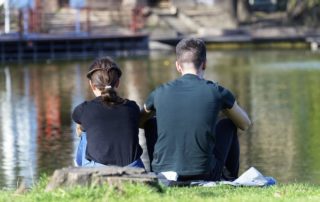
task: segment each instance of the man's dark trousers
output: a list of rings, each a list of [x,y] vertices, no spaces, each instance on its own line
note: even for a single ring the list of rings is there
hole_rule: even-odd
[[[205,177],[193,176],[179,176],[178,180],[207,180],[218,181],[222,179],[227,180],[233,180],[238,177],[239,167],[239,160],[240,154],[239,143],[237,133],[237,128],[234,124],[230,119],[222,119],[216,124],[215,133],[215,145],[213,153],[216,161],[215,165],[211,172],[207,175],[202,175]],[[152,118],[147,121],[144,126],[146,139],[151,171],[152,171],[151,163],[153,159],[154,146],[157,140],[157,129],[156,118]],[[226,172],[223,172],[225,168],[229,172],[227,177],[225,176]]]

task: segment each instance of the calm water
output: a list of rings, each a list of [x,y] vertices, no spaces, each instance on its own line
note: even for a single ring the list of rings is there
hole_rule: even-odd
[[[240,134],[241,150],[241,172],[253,165],[266,175],[274,176],[279,182],[307,182],[320,184],[320,57],[320,53],[314,53],[303,51],[233,51],[231,52],[210,52],[206,75],[207,79],[216,80],[233,91],[239,102],[248,112],[253,121],[253,125],[249,131]],[[75,135],[74,125],[71,120],[70,115],[73,108],[84,100],[92,98],[85,76],[89,62],[75,62],[9,65],[0,67],[0,186],[8,186],[13,187],[23,179],[31,186],[42,173],[51,174],[55,169],[73,165],[73,156],[78,139]],[[178,76],[173,65],[175,58],[170,54],[152,55],[148,57],[132,58],[121,58],[117,59],[124,73],[121,81],[120,94],[136,101],[141,106],[149,92],[161,83],[174,79]]]

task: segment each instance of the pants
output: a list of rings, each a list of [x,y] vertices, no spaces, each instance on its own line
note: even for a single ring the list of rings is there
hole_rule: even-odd
[[[209,174],[193,176],[179,176],[177,180],[207,180],[218,181],[222,179],[227,180],[233,180],[238,177],[239,167],[239,160],[240,154],[239,143],[237,133],[237,128],[234,124],[230,119],[222,119],[216,124],[215,133],[215,145],[213,153],[213,157],[216,163]],[[148,153],[150,160],[150,167],[152,172],[151,163],[153,159],[154,146],[157,140],[157,128],[156,119],[152,118],[145,123],[145,133],[147,144]]]
[[[83,133],[80,138],[80,139],[77,149],[74,162],[77,167],[80,166],[84,166],[84,165],[89,163],[90,161],[85,158],[86,153],[86,149],[87,143],[86,133]]]
[[[91,160],[86,159],[85,157],[86,153],[86,149],[87,143],[86,133],[83,133],[80,138],[81,138],[77,149],[74,162],[77,167],[98,167],[107,166]],[[127,167],[132,167],[145,168],[143,163],[140,158],[126,166]]]

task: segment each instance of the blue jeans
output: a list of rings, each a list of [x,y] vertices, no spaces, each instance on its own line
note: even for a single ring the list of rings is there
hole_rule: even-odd
[[[77,167],[96,167],[107,166],[91,160],[89,160],[85,158],[86,154],[86,150],[87,142],[86,133],[83,133],[80,138],[81,138],[78,146],[75,158],[75,160],[74,160]],[[143,163],[140,158],[126,166],[127,167],[132,167],[145,168]]]
[[[83,133],[80,138],[80,143],[79,141],[78,147],[76,152],[75,161],[76,166],[79,167],[84,166],[84,165],[89,163],[90,161],[85,158],[86,153],[86,149],[87,143],[86,133]]]

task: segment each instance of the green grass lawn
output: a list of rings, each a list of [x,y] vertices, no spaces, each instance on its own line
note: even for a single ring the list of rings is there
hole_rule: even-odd
[[[15,194],[13,190],[4,190],[0,191],[0,201],[28,201],[32,202],[37,201],[53,202],[86,201],[153,201],[151,202],[159,201],[163,202],[168,201],[218,201],[279,201],[311,201],[320,202],[320,186],[304,184],[295,184],[279,185],[263,188],[233,187],[227,185],[223,185],[215,187],[202,187],[166,188],[166,187],[159,189],[145,185],[130,184],[114,187],[106,185],[101,187],[78,187],[66,189],[58,189],[52,192],[45,192],[44,190],[47,183],[47,179],[41,181],[25,194]]]

